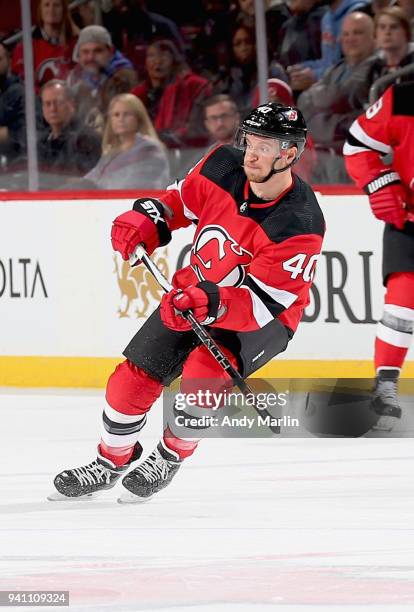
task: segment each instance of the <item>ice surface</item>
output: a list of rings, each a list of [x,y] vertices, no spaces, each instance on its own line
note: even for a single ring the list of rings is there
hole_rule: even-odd
[[[25,391],[4,390],[0,395],[1,434],[0,489],[0,590],[70,590],[70,612],[88,610],[119,611],[148,610],[197,612],[236,612],[269,610],[338,612],[414,610],[414,451],[413,438],[351,439],[256,439],[204,440],[195,455],[185,464],[171,486],[145,505],[117,505],[118,486],[97,500],[66,503],[45,501],[55,473],[90,461],[94,456],[103,395],[97,392]],[[161,429],[161,411],[155,407],[142,440],[147,454],[153,449]]]

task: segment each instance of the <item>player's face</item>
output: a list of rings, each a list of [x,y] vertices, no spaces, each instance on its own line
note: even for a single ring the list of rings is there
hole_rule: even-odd
[[[239,124],[239,114],[232,103],[228,101],[224,101],[207,107],[205,113],[205,122],[208,132],[215,141],[220,142],[229,141],[233,138]]]
[[[116,101],[113,105],[110,112],[110,118],[112,130],[117,136],[129,135],[135,134],[138,130],[138,123],[135,114],[130,109],[128,105],[120,101]]]
[[[246,143],[244,159],[244,171],[249,181],[259,183],[264,182],[272,169],[280,170],[292,163],[297,152],[296,147],[292,147],[282,150],[279,141],[274,138],[267,138],[258,136],[251,134],[246,134]]]
[[[275,158],[280,157],[280,151],[279,142],[275,139],[262,137],[251,134],[246,134],[246,146],[244,158],[244,169],[247,177],[250,182],[262,182],[272,169]]]

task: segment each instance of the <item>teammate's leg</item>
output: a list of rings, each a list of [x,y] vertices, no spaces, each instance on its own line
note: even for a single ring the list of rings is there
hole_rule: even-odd
[[[397,389],[398,378],[413,336],[414,318],[414,272],[400,272],[390,274],[387,280],[387,287],[383,315],[378,325],[375,343],[375,357],[376,383],[373,400],[372,408],[381,416],[375,428],[383,430],[391,430],[396,418],[401,418],[401,409],[398,402]]]
[[[169,484],[184,460],[193,454],[199,442],[200,425],[194,432],[194,437],[184,439],[167,427],[164,432],[162,439],[154,450],[144,462],[128,473],[123,479],[122,483],[129,493],[123,494],[119,500],[123,503],[133,503],[147,499]],[[206,397],[206,390],[216,394],[232,389],[232,382],[230,377],[211,354],[204,346],[198,346],[188,357],[183,368],[180,390],[183,394],[203,392],[199,398]],[[211,415],[211,405],[205,405],[201,404],[195,407],[195,412],[187,413],[187,416],[202,416],[202,414]],[[222,345],[221,349],[233,366],[237,368],[237,361],[233,354]]]

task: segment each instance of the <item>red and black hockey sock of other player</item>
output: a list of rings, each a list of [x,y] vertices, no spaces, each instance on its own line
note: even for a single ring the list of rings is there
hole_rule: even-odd
[[[413,336],[414,320],[414,272],[392,273],[388,278],[383,315],[378,324],[375,345],[375,365],[376,371],[391,369],[401,369]]]
[[[125,465],[129,460],[140,433],[146,422],[146,414],[161,393],[163,386],[138,367],[127,360],[118,366],[108,380],[106,392],[106,405],[103,412],[101,438],[98,450],[101,455],[111,461],[117,466]]]

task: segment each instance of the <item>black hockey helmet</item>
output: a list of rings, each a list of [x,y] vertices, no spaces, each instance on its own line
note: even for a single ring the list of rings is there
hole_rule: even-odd
[[[246,134],[250,134],[277,139],[279,141],[281,150],[286,149],[293,145],[297,147],[297,153],[295,159],[288,167],[296,163],[303,152],[306,142],[307,129],[305,121],[301,112],[296,107],[284,105],[280,103],[272,102],[260,105],[251,111],[242,122],[236,135],[235,146],[245,151],[246,141]]]

